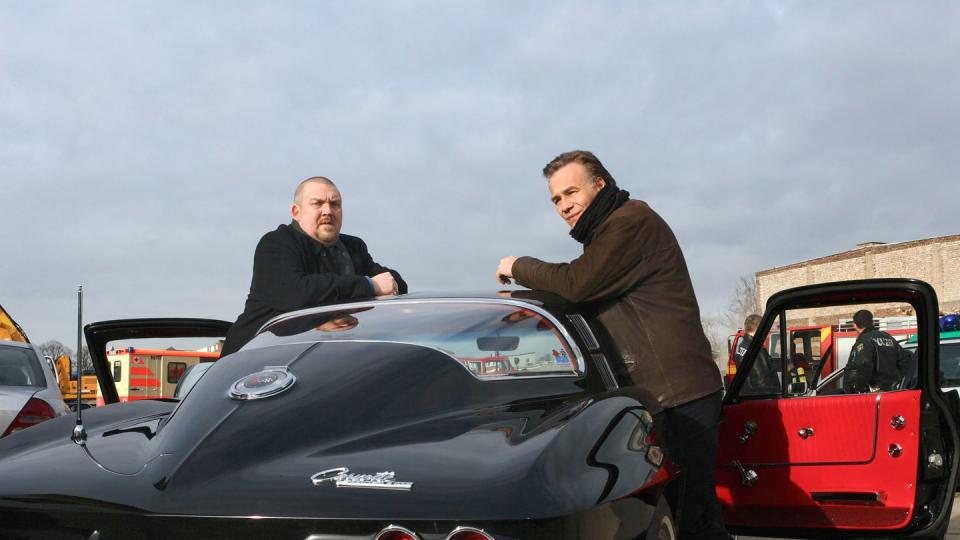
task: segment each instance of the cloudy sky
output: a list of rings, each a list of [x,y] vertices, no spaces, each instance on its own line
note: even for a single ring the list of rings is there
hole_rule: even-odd
[[[595,151],[625,190],[648,202],[670,223],[682,243],[704,314],[722,313],[741,275],[846,250],[863,241],[897,242],[960,232],[956,208],[960,195],[960,4],[951,1],[695,2],[17,2],[0,0],[0,223],[5,234],[0,265],[0,301],[37,343],[51,338],[75,344],[75,290],[84,285],[87,321],[140,316],[199,316],[232,320],[241,311],[249,284],[253,250],[261,234],[288,220],[292,190],[301,178],[321,174],[337,180],[346,202],[344,232],[363,236],[377,261],[400,270],[413,290],[497,289],[494,273],[500,256],[526,254],[560,262],[580,252],[550,204],[540,168],[556,154],[578,147]]]

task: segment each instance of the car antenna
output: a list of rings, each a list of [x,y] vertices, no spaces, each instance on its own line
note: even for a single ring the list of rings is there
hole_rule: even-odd
[[[77,367],[76,414],[76,425],[73,430],[72,437],[73,442],[79,445],[84,446],[87,438],[86,432],[82,422],[82,403],[81,399],[82,393],[82,338],[83,340],[82,325],[83,297],[82,284],[78,288],[78,305],[76,361]]]

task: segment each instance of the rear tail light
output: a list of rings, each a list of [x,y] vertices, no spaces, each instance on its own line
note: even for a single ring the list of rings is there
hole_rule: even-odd
[[[403,527],[391,525],[382,530],[375,538],[375,540],[419,540],[419,537],[413,532]]]
[[[5,436],[16,431],[27,428],[52,418],[56,416],[55,412],[51,406],[43,400],[36,398],[30,398],[16,417],[3,434]]]
[[[446,537],[446,540],[494,540],[493,537],[482,530],[471,527],[458,527]]]

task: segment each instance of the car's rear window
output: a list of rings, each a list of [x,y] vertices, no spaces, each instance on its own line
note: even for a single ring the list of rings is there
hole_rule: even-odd
[[[46,386],[43,374],[35,353],[31,349],[8,346],[0,346],[0,386]]]
[[[505,303],[458,301],[394,301],[328,311],[281,320],[270,325],[244,348],[254,348],[281,343],[309,341],[379,341],[409,343],[429,347],[443,352],[455,359],[478,378],[485,379],[520,376],[577,375],[582,369],[576,347],[570,343],[561,329],[545,316],[532,309]]]

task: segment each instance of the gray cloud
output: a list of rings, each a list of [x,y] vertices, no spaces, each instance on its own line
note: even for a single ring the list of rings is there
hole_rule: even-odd
[[[4,194],[0,207],[8,254],[0,262],[1,300],[35,339],[73,340],[75,285],[86,285],[89,320],[137,316],[195,315],[231,319],[240,311],[249,281],[253,248],[262,233],[287,220],[293,186],[306,175],[326,174],[340,182],[347,203],[345,231],[363,236],[380,262],[398,268],[415,289],[492,289],[497,259],[513,253],[565,261],[579,252],[551,207],[539,169],[555,154],[575,147],[594,149],[625,188],[648,202],[668,220],[682,242],[704,312],[721,311],[739,275],[849,249],[863,240],[901,241],[958,232],[955,215],[960,127],[958,57],[960,10],[953,2],[755,2],[547,4],[390,2],[363,4],[184,2],[150,5],[121,3],[0,3],[0,180]]]

